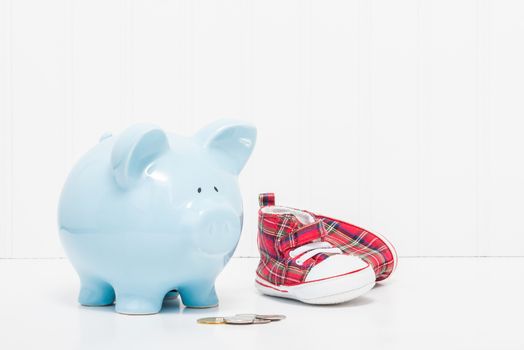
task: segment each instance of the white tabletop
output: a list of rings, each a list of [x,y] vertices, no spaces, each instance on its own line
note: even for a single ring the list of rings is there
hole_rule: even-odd
[[[114,313],[114,307],[91,308],[79,306],[75,300],[79,282],[67,259],[39,260],[0,260],[0,349],[175,349],[179,348],[238,349],[335,349],[524,349],[522,313],[524,309],[524,258],[401,258],[394,276],[365,295],[348,303],[334,306],[310,306],[293,301],[263,296],[257,293],[253,286],[254,272],[258,260],[251,258],[236,258],[231,261],[217,281],[217,290],[220,300],[220,307],[212,309],[187,309],[178,301],[166,302],[160,314],[147,316],[127,316]],[[288,315],[284,321],[263,325],[242,326],[197,324],[196,319],[207,316],[230,315],[237,313],[276,313]]]

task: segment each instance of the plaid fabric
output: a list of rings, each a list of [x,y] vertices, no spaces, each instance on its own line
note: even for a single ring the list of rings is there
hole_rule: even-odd
[[[264,193],[259,195],[259,206],[261,207],[266,206],[270,206],[275,205],[275,197],[274,193]]]
[[[385,280],[394,270],[395,259],[393,253],[382,239],[370,232],[364,229],[348,223],[338,220],[323,216],[317,215],[316,218],[322,220],[329,228],[330,234],[324,239],[333,245],[341,249],[344,253],[354,255],[359,257],[368,263],[373,267],[377,281]]]
[[[339,248],[346,254],[356,255],[371,265],[374,269],[378,281],[386,278],[394,269],[394,256],[385,243],[377,236],[361,228],[341,221],[307,212],[315,218],[315,223],[304,226],[293,214],[283,214],[265,213],[259,209],[259,225],[258,242],[261,258],[257,269],[257,273],[259,277],[275,285],[284,285],[289,286],[303,283],[311,268],[333,254],[327,253],[320,253],[305,261],[302,266],[296,264],[295,260],[289,256],[289,252],[299,246],[316,241],[326,241]],[[275,201],[274,194],[263,194],[258,197],[262,208],[268,202],[274,205]]]

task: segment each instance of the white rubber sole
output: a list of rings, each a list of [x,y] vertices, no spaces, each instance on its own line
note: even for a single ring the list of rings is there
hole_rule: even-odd
[[[372,289],[375,283],[375,275],[372,267],[369,265],[363,269],[332,277],[306,282],[293,286],[276,286],[256,276],[255,285],[258,291],[264,294],[279,297],[298,300],[305,303],[322,305],[343,303],[358,297]]]

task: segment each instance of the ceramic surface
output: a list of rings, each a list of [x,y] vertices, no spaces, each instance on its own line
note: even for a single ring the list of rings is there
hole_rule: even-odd
[[[96,306],[116,303],[116,312],[131,314],[148,314],[158,312],[167,293],[176,289],[187,307],[209,307],[219,304],[214,287],[215,279],[233,254],[241,233],[243,216],[242,201],[237,178],[252,152],[256,139],[256,129],[248,123],[231,120],[222,120],[207,126],[190,138],[166,132],[157,126],[148,124],[139,124],[129,127],[120,136],[103,135],[98,144],[79,160],[70,173],[62,191],[59,207],[59,226],[62,243],[81,280],[79,302],[84,305]]]

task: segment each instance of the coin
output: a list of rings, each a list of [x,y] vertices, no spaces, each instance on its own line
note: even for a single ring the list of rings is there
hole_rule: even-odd
[[[238,314],[235,316],[240,317],[252,317],[258,319],[268,320],[273,321],[277,321],[285,319],[286,317],[285,315],[271,314],[266,315],[258,314]]]
[[[274,314],[262,315],[258,315],[257,313],[256,317],[257,319],[261,319],[273,321],[279,321],[284,319],[287,317],[284,315]]]
[[[255,314],[237,314],[233,317],[246,318],[248,318],[255,319],[257,315]]]
[[[225,324],[225,322],[224,317],[207,317],[205,318],[201,318],[197,320],[198,323],[203,324]]]
[[[198,319],[197,322],[203,324],[226,324],[237,325],[260,324],[265,324],[269,323],[273,321],[278,321],[283,319],[287,316],[281,315],[269,315],[247,314],[238,314],[234,316],[222,317],[210,317]]]
[[[240,325],[249,324],[253,324],[255,319],[256,318],[251,317],[233,316],[231,317],[224,317],[224,319],[225,323],[230,324],[236,324]]]
[[[254,319],[252,324],[265,324],[270,323],[273,321],[266,319],[254,318],[256,319]]]
[[[245,319],[249,320],[253,320],[256,319],[257,314],[237,314],[234,316],[231,317]]]

